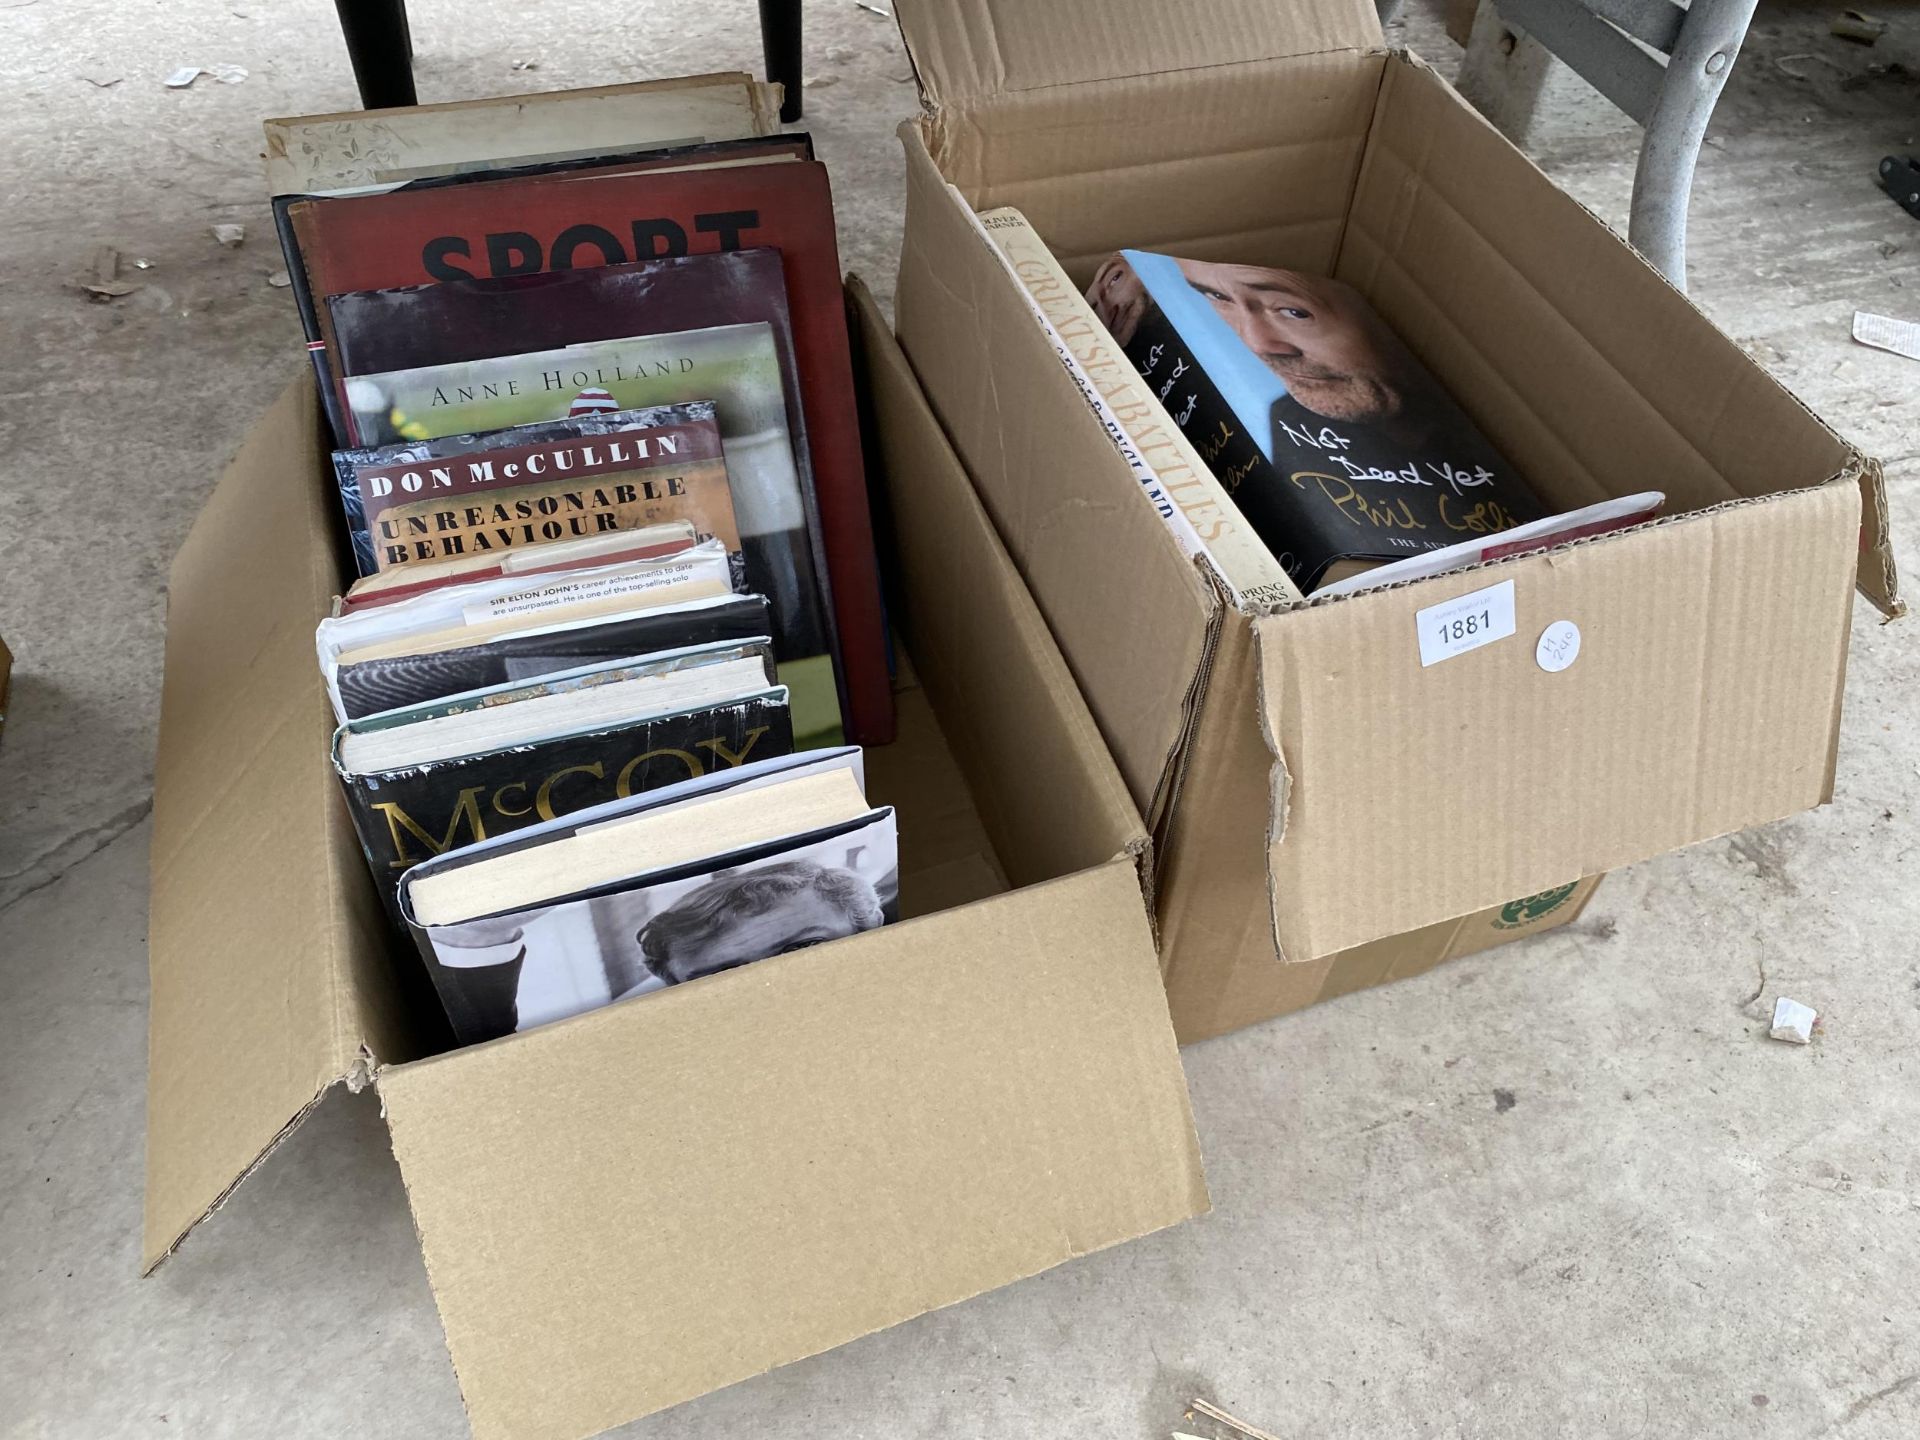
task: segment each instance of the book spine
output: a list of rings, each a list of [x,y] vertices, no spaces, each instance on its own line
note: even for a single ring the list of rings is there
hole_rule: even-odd
[[[1012,235],[1020,226],[1004,211],[989,217],[974,216],[1004,268],[1020,284],[1030,312],[1048,338],[1060,362],[1107,433],[1109,440],[1128,463],[1151,503],[1172,532],[1184,555],[1204,557],[1220,568],[1189,519],[1172,498],[1062,336],[1039,299],[1039,287],[1047,282],[1039,277],[1031,285],[1022,269]],[[1070,291],[1071,287],[1062,272],[1058,281]]]
[[[1021,285],[1031,311],[1047,333],[1059,357],[1187,553],[1205,555],[1239,606],[1259,608],[1296,601],[1300,596],[1273,553],[1152,393],[1037,233],[1018,210],[1003,207],[976,218],[1003,265]]]
[[[1156,305],[1148,304],[1125,348],[1128,358],[1270,551],[1300,594],[1310,590],[1328,564],[1343,552],[1338,540],[1324,533],[1304,504],[1292,504],[1291,486],[1284,472],[1270,461],[1255,438],[1212,381],[1186,341]]]

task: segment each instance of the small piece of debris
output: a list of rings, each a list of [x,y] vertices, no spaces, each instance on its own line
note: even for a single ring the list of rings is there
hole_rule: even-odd
[[[1830,24],[1830,33],[1839,38],[1870,46],[1888,31],[1890,22],[1866,14],[1857,10],[1847,9]]]
[[[142,289],[142,284],[120,280],[122,255],[115,246],[102,245],[95,248],[90,260],[88,275],[80,281],[80,287],[95,303],[112,301]]]
[[[1517,1103],[1517,1097],[1513,1091],[1502,1088],[1497,1088],[1492,1091],[1496,1113],[1505,1113],[1514,1108]]]
[[[866,0],[855,0],[856,7],[871,14],[884,18],[892,18],[891,12],[884,7],[870,3]]]
[[[183,66],[170,73],[163,82],[167,88],[186,88],[192,86],[201,75],[209,75],[221,83],[236,84],[244,82],[250,74],[245,67],[229,63],[222,63],[211,66]]]
[[[292,284],[291,277],[284,267],[269,274],[266,278],[267,283],[270,287],[278,289],[287,288]]]
[[[1775,58],[1773,63],[1777,69],[1795,79],[1805,81],[1811,78],[1804,70],[1795,68],[1795,62],[1809,61],[1827,65],[1844,76],[1849,73],[1844,66],[1829,57],[1812,52],[1798,52]],[[1814,118],[1810,115],[1803,116],[1803,122],[1809,122]]]
[[[803,80],[803,87],[813,89],[827,88],[839,83],[840,77],[836,75],[828,75],[819,77],[808,77]]]
[[[91,85],[97,88],[110,88],[121,83],[124,78],[118,76],[107,79],[98,79],[92,76],[82,75],[81,78]]]
[[[1920,323],[1857,310],[1853,318],[1852,337],[1858,343],[1920,361]]]
[[[133,261],[133,265],[135,269],[143,271],[155,268],[154,262],[149,259],[143,258],[139,258]]]
[[[1195,1398],[1191,1403],[1187,1419],[1195,1412],[1252,1440],[1279,1440],[1272,1433],[1235,1417],[1222,1409],[1201,1398]]]
[[[1809,1044],[1818,1019],[1817,1011],[1797,1001],[1783,996],[1777,998],[1769,1034],[1772,1039],[1803,1045]]]
[[[514,71],[530,71],[539,69],[539,61],[532,59],[512,61],[510,68]]]
[[[231,249],[239,247],[245,240],[245,226],[228,222],[211,226],[213,236],[222,247]]]
[[[1882,258],[1891,258],[1899,252],[1901,247],[1898,243],[1889,241],[1881,241],[1876,247]]]

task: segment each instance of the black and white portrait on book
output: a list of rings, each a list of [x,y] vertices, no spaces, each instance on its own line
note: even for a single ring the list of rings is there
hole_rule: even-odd
[[[757,961],[861,933],[898,918],[897,839],[889,812],[849,833],[732,868],[433,929],[428,932],[442,971],[436,978],[463,1041],[511,1033]]]

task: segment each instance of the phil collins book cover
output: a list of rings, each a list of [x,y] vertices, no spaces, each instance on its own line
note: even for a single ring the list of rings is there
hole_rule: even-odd
[[[1097,314],[1303,592],[1371,567],[1541,518],[1545,510],[1527,485],[1365,300],[1352,288],[1329,278],[1273,268],[1188,260],[1125,249],[1101,266],[1087,294]]]

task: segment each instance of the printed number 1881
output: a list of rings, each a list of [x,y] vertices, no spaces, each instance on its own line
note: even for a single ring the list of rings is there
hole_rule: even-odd
[[[1441,643],[1454,644],[1487,631],[1492,627],[1491,611],[1484,609],[1448,619],[1442,619],[1437,627],[1437,638]]]

